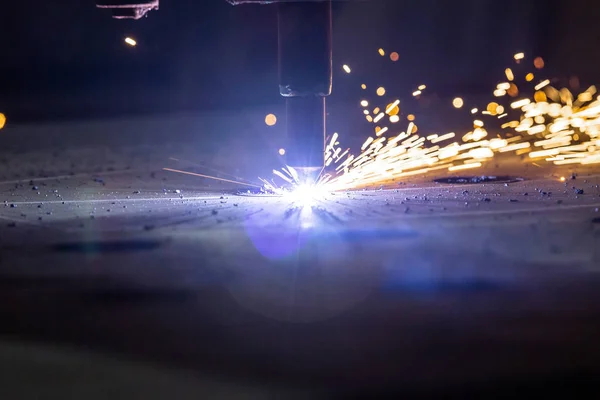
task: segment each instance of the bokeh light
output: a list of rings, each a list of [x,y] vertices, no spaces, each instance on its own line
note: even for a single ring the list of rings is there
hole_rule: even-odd
[[[5,126],[6,120],[6,116],[2,113],[0,113],[0,129],[1,129]]]
[[[580,88],[580,81],[578,77],[576,76],[572,76],[569,80],[569,85],[571,88],[576,90]]]
[[[505,71],[505,74],[507,78],[509,81],[513,81],[514,79],[514,74],[511,68],[507,68]]]
[[[452,103],[455,108],[462,108],[464,104],[464,102],[462,98],[458,97],[454,99]]]
[[[487,110],[491,115],[495,115],[498,113],[497,110],[498,106],[499,108],[499,104],[495,102],[490,102],[487,106]]]
[[[391,116],[393,116],[399,114],[400,110],[399,105],[399,101],[396,101],[396,102],[388,104],[388,105],[386,108],[386,113]]]
[[[399,54],[396,52],[392,52],[390,55],[390,57],[391,61],[395,62],[399,60]]]
[[[268,114],[265,118],[265,122],[267,126],[273,126],[276,124],[277,120],[276,116],[273,114]]]
[[[284,156],[286,152],[287,151],[283,148],[280,148],[278,152],[280,156]]]
[[[545,63],[542,57],[536,57],[534,61],[534,65],[537,69],[541,69],[544,68],[545,64]]]
[[[378,96],[384,96],[386,92],[385,88],[383,87],[379,87],[376,92]]]
[[[545,102],[547,101],[547,97],[544,91],[536,91],[534,95],[534,100],[539,103],[540,102]]]

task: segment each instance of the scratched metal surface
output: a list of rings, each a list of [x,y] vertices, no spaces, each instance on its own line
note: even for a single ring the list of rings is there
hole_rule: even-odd
[[[150,368],[165,368],[198,383],[209,377],[220,385],[240,389],[238,394],[264,397],[276,389],[313,396],[335,393],[426,393],[498,390],[528,384],[554,390],[557,384],[597,375],[600,349],[597,343],[599,312],[600,218],[600,179],[592,170],[582,171],[571,181],[569,170],[515,169],[527,180],[505,184],[448,185],[432,183],[429,176],[384,189],[332,194],[315,201],[312,207],[298,207],[289,200],[275,197],[239,195],[239,186],[161,171],[161,167],[177,165],[168,160],[173,151],[143,149],[139,160],[111,148],[112,165],[74,149],[67,159],[83,167],[47,168],[46,176],[5,176],[0,189],[0,257],[0,336],[11,350],[0,350],[0,361],[18,357],[24,372],[31,366],[31,351],[16,351],[26,344],[49,346],[54,351],[92,351],[123,363],[136,362]],[[32,170],[54,165],[52,152],[5,154],[9,161],[26,158]],[[40,387],[60,393],[70,380],[51,383],[39,372]],[[19,381],[6,374],[1,385],[19,392]],[[74,365],[62,359],[52,359],[57,371]],[[103,384],[125,391],[117,379]],[[92,378],[83,390],[93,390],[95,382]],[[200,393],[189,387],[190,398]],[[180,385],[167,379],[165,385]]]

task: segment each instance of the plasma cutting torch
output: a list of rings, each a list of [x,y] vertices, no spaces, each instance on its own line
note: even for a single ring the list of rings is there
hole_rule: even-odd
[[[298,171],[302,181],[312,181],[323,168],[326,125],[326,106],[325,98],[331,94],[332,84],[332,0],[225,0],[232,5],[247,4],[266,4],[277,3],[278,11],[278,61],[280,94],[286,98],[286,164],[294,168]],[[140,19],[150,11],[159,9],[159,0],[97,0],[97,7],[111,9],[114,18]]]

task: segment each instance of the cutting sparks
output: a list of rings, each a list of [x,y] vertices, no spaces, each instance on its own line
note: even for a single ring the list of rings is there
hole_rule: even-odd
[[[289,166],[272,172],[293,189],[284,189],[272,181],[261,179],[266,190],[288,195],[298,203],[309,204],[326,192],[389,184],[402,178],[434,172],[454,172],[481,168],[498,154],[513,153],[535,162],[545,161],[557,165],[575,164],[586,165],[600,163],[600,98],[594,85],[577,94],[565,88],[554,88],[548,79],[536,79],[540,73],[527,72],[523,77],[517,77],[511,68],[506,68],[504,77],[508,82],[500,83],[492,91],[495,100],[482,107],[465,111],[473,117],[473,130],[463,133],[420,133],[414,115],[410,114],[406,117],[408,122],[405,128],[400,124],[400,98],[388,104],[380,104],[368,110],[369,102],[366,98],[360,102],[368,122],[376,125],[372,133],[363,143],[359,155],[341,147],[337,132],[328,139],[325,151],[325,167],[315,182],[299,182],[297,172]],[[536,57],[531,66],[540,71],[544,66],[543,58]],[[460,110],[466,101],[457,96],[452,102],[453,107]],[[518,53],[513,57],[516,63],[526,63],[525,53]],[[375,93],[379,98],[386,94],[384,87],[380,85]],[[418,97],[427,86],[421,84],[412,96]],[[380,55],[386,55],[381,48]]]
[[[453,106],[458,109],[463,107],[464,103],[463,99],[459,97],[458,97],[453,100]],[[477,109],[473,109],[475,110]],[[476,112],[478,111],[474,111]]]
[[[126,37],[124,40],[127,45],[134,47],[137,45],[137,41],[130,37]]]

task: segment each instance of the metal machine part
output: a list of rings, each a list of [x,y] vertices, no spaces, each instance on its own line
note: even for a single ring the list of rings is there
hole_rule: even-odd
[[[323,97],[331,94],[332,80],[332,28],[331,1],[305,3],[301,2],[282,3],[278,5],[278,48],[279,82],[280,94],[285,97],[319,96]]]
[[[280,94],[286,98],[286,164],[296,169],[300,176],[301,182],[313,182],[324,166],[324,152],[326,129],[326,104],[325,97],[331,95],[332,85],[332,5],[330,0],[226,0],[232,4],[263,4],[278,3],[278,61]]]
[[[135,3],[135,0],[97,0],[96,6],[99,8],[110,9],[115,19],[139,19],[146,15],[150,11],[159,9],[159,0],[149,0],[142,2]]]
[[[278,61],[280,94],[286,98],[286,114],[287,152],[286,163],[304,175],[303,180],[312,181],[323,167],[326,129],[326,104],[325,97],[331,95],[332,85],[332,26],[331,1],[302,3],[282,3],[278,5]]]
[[[286,164],[295,168],[310,181],[323,168],[326,125],[325,97],[331,94],[332,84],[332,0],[225,0],[232,5],[247,4],[278,4],[278,46],[279,82],[280,94],[286,98],[287,130]],[[142,3],[131,3],[136,0],[98,0],[97,7],[112,9],[114,18],[141,18],[149,11],[158,9],[159,0],[148,0]]]
[[[307,96],[290,97],[286,99],[286,126],[287,140],[286,163],[298,171],[302,183],[311,183],[316,180],[323,167],[324,161],[324,155],[326,120],[326,110],[325,97],[311,95]]]

